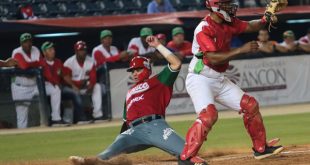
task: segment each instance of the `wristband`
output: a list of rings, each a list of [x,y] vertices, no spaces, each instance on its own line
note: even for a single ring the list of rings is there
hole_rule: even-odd
[[[161,44],[156,47],[156,48],[165,58],[171,55],[172,54],[173,54],[171,51]]]

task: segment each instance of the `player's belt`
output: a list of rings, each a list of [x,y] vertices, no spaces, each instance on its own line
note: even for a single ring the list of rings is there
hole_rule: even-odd
[[[140,124],[145,123],[151,122],[153,120],[159,119],[163,119],[164,117],[160,115],[152,115],[148,116],[144,116],[133,121],[129,124],[129,127],[134,127]]]

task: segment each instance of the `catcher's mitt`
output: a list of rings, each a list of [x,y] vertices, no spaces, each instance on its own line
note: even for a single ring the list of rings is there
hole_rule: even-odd
[[[277,19],[276,13],[280,11],[286,7],[288,3],[287,0],[270,0],[270,1],[267,5],[264,15],[264,16],[266,20],[269,24],[269,30],[270,32],[270,27],[274,27],[271,25],[277,23],[278,20]]]

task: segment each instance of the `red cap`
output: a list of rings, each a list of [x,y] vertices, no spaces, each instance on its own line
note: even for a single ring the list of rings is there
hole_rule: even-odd
[[[166,39],[166,35],[162,33],[160,33],[155,36],[159,39],[164,39],[165,40]]]
[[[82,50],[86,50],[87,48],[87,46],[85,42],[83,41],[79,41],[75,43],[74,48],[75,51]]]

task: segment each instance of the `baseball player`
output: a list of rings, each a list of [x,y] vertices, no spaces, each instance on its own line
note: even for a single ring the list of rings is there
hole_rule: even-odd
[[[51,42],[47,41],[42,44],[41,48],[42,54],[43,52],[44,58],[43,62],[44,68],[43,75],[45,79],[45,86],[47,94],[51,96],[52,119],[56,119],[57,120],[52,120],[51,125],[54,126],[67,126],[69,125],[59,118],[60,111],[61,97],[61,87],[60,89],[61,81],[61,75],[63,67],[63,63],[59,59],[55,58],[55,53],[54,44]]]
[[[90,94],[92,98],[93,108],[93,117],[95,122],[99,122],[103,120],[102,107],[102,99],[101,86],[97,83],[95,62],[91,57],[87,56],[87,44],[83,41],[79,41],[74,44],[75,55],[66,60],[64,64],[64,80],[70,87],[64,87],[63,91],[64,90],[70,91],[76,95],[76,97],[81,97],[80,95]]]
[[[96,63],[97,68],[98,67],[106,63],[107,62],[116,62],[121,60],[124,61],[129,58],[130,55],[131,54],[126,51],[124,51],[120,52],[116,47],[112,45],[113,37],[112,39],[113,35],[112,32],[109,30],[103,30],[102,32],[101,30],[100,36],[101,44],[95,47],[92,52],[92,56]]]
[[[182,58],[186,57],[187,56],[192,56],[191,47],[192,47],[192,43],[183,39],[185,38],[184,33],[185,33],[183,28],[181,27],[174,27],[172,31],[172,40],[168,42],[167,47],[174,50],[179,54],[180,54]]]
[[[149,57],[154,55],[155,50],[156,49],[152,47],[148,45],[148,44],[146,41],[147,36],[149,36],[153,35],[153,32],[151,28],[145,27],[140,30],[140,37],[136,37],[131,39],[128,46],[128,52],[133,52],[131,53],[135,55],[133,56],[142,56]]]
[[[9,58],[8,59],[4,61],[2,60],[0,60],[0,67],[12,67],[18,65],[17,61],[15,59]]]
[[[265,26],[267,22],[274,22],[275,15],[266,12],[265,16],[259,20],[253,20],[248,22],[240,20],[235,17],[238,6],[230,0],[206,0],[207,9],[211,12],[199,24],[195,29],[192,50],[195,55],[192,59],[189,65],[189,72],[186,79],[186,88],[193,102],[195,110],[198,115],[197,119],[188,131],[186,137],[186,143],[181,155],[181,159],[185,160],[189,159],[197,154],[208,134],[218,118],[218,113],[214,103],[217,102],[243,114],[243,119],[245,127],[251,138],[253,145],[254,157],[257,159],[262,159],[280,152],[283,150],[283,146],[275,146],[266,143],[266,132],[256,99],[243,91],[236,85],[223,75],[227,68],[231,59],[246,53],[255,52],[259,49],[256,41],[249,42],[238,48],[231,50],[230,45],[232,37],[247,32],[252,32],[257,31]]]
[[[37,68],[45,65],[41,62],[43,61],[38,48],[32,45],[32,37],[30,33],[25,33],[20,36],[20,40],[21,46],[13,50],[12,57],[14,59],[18,62],[18,67],[22,69]],[[13,100],[29,100],[34,96],[38,94],[38,90],[35,77],[23,76],[16,76],[13,80],[11,86]],[[26,101],[24,102],[16,104],[17,122],[17,128],[26,128],[28,123],[28,110],[30,103]],[[60,101],[60,96],[55,91],[47,87],[46,90],[47,95],[51,96],[52,117],[52,121],[61,121],[60,112],[60,107],[59,109]]]
[[[181,65],[181,61],[159,42],[157,38],[153,36],[149,36],[146,40],[150,46],[156,48],[169,63],[160,73],[150,78],[151,72],[151,68],[149,60],[147,58],[139,56],[133,58],[127,71],[130,72],[133,78],[136,83],[127,93],[124,111],[124,124],[121,133],[110,146],[96,157],[92,158],[84,158],[76,156],[72,156],[69,158],[74,165],[98,164],[113,157],[123,153],[131,153],[140,151],[152,147],[157,147],[179,158],[179,157],[184,145],[184,140],[169,126],[165,120],[165,111],[170,101],[172,95],[173,85],[178,75]],[[198,157],[193,157],[192,162],[188,161],[180,161],[185,164],[204,163],[204,161]],[[156,98],[156,103],[154,100]]]

